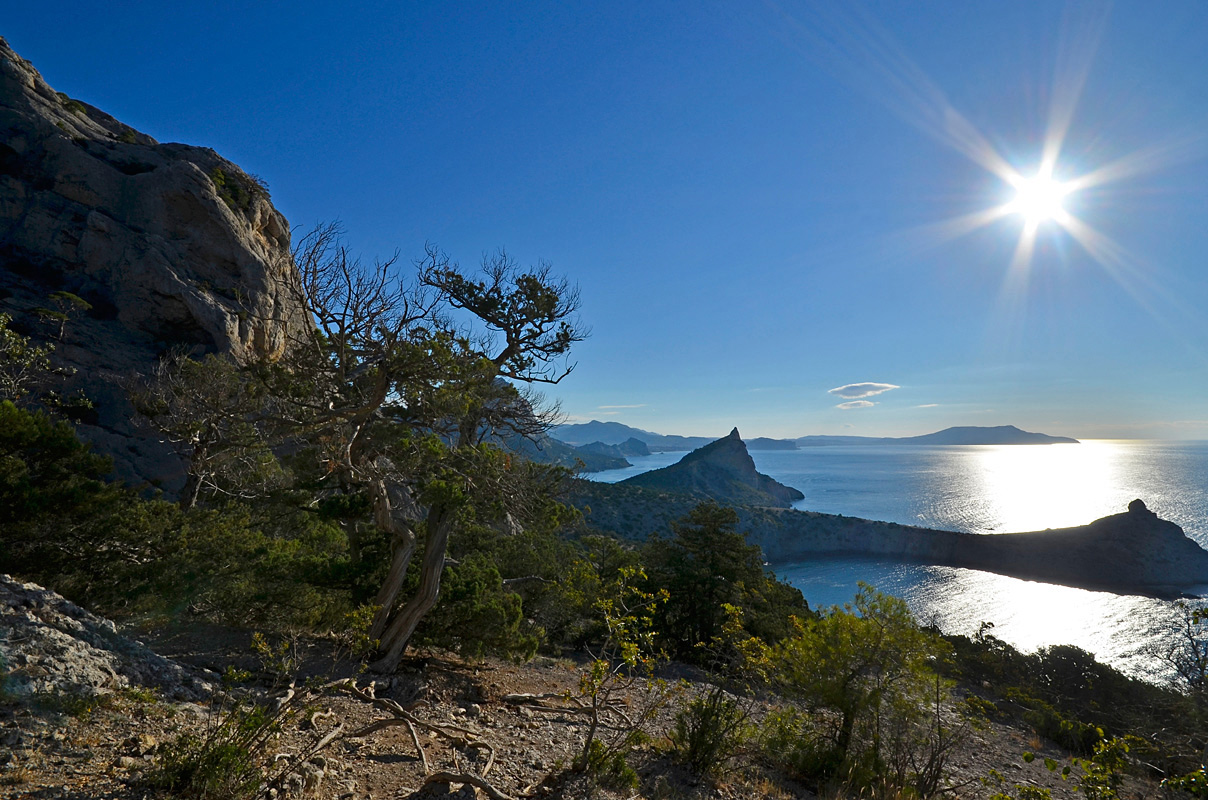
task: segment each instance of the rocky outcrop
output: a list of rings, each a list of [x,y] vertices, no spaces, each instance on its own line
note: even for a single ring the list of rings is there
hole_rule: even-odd
[[[194,700],[206,697],[213,688],[209,676],[196,674],[178,664],[119,634],[114,623],[86,611],[53,592],[31,583],[23,583],[0,574],[0,682],[4,691],[19,695],[30,693],[65,692],[76,694],[100,694],[134,686],[154,688],[173,698]]]
[[[1204,592],[1208,587],[1208,552],[1188,537],[1177,524],[1161,520],[1136,499],[1127,513],[1112,515],[1078,527],[1025,533],[973,534],[923,528],[838,515],[735,503],[740,529],[773,565],[833,557],[859,557],[975,569],[1026,579],[1127,594],[1173,597]],[[628,539],[641,540],[670,531],[673,522],[685,516],[701,498],[661,488],[640,487],[629,480],[614,484],[577,481],[567,499],[584,512],[587,525]]]
[[[629,478],[623,484],[680,493],[725,504],[738,504],[756,506],[790,507],[794,501],[804,499],[804,495],[797,490],[779,483],[770,477],[758,472],[736,427],[729,435],[688,454],[676,464]]]
[[[51,292],[66,291],[85,299],[92,309],[69,320],[56,351],[60,364],[77,369],[74,381],[97,405],[97,415],[80,433],[117,458],[122,477],[164,478],[172,457],[129,423],[130,409],[117,385],[132,373],[149,371],[161,353],[174,348],[227,353],[241,360],[281,354],[290,338],[308,325],[299,297],[288,223],[273,206],[262,183],[210,149],[180,144],[161,144],[94,107],[51,89],[32,66],[0,39],[0,312],[10,313],[22,334],[55,339],[59,331],[38,323],[31,309],[48,306]]]

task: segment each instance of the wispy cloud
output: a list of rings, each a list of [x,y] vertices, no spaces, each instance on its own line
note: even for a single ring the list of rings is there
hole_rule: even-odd
[[[864,408],[875,406],[876,403],[864,400],[856,400],[838,404],[836,408],[847,410],[851,409]]]
[[[893,384],[872,382],[862,382],[845,385],[828,390],[827,392],[849,400],[873,396],[901,387]]]
[[[915,406],[917,408],[930,408],[939,407],[940,404],[936,403],[931,403],[927,404],[923,404]]]
[[[613,409],[629,409],[645,407],[647,404],[644,403],[640,404],[626,404],[604,405],[597,406],[597,408],[602,410]]]

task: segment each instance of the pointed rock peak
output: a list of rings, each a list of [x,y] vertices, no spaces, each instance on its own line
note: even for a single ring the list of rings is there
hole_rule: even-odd
[[[741,436],[740,436],[738,428],[734,427],[730,433],[727,438],[741,440]]]

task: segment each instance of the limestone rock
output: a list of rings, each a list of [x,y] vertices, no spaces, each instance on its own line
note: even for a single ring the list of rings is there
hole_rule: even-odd
[[[31,583],[23,583],[0,574],[0,666],[3,670],[6,691],[17,693],[58,691],[83,694],[98,694],[133,686],[155,687],[174,699],[199,699],[208,695],[213,688],[206,679],[120,635],[114,623],[84,610],[54,592]]]
[[[51,337],[29,314],[54,291],[70,291],[91,303],[93,309],[68,322],[63,343],[56,343],[60,364],[77,369],[73,388],[82,388],[98,406],[98,415],[80,433],[116,458],[123,478],[169,479],[173,461],[164,448],[132,425],[130,408],[117,384],[134,373],[150,371],[159,355],[173,348],[228,353],[241,360],[278,355],[307,324],[290,249],[290,229],[259,181],[206,147],[159,143],[92,106],[56,92],[0,38],[0,311],[12,314],[20,332],[39,338]]]

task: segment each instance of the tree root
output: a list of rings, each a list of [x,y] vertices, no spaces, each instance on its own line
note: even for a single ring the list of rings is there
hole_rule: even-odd
[[[416,729],[421,729],[442,737],[458,748],[464,750],[484,750],[487,754],[487,760],[475,785],[489,793],[497,792],[486,783],[485,779],[495,764],[496,750],[491,744],[481,739],[471,730],[453,725],[441,725],[421,720],[395,701],[388,698],[377,698],[369,691],[357,687],[352,679],[330,683],[324,688],[340,692],[390,713],[391,717],[375,721],[357,730],[342,735],[338,738],[362,738],[385,728],[404,725],[408,728],[411,739],[419,755],[425,775],[454,773],[432,773],[427,755]]]
[[[480,789],[492,800],[515,800],[510,796],[501,792],[482,778],[471,773],[452,773],[443,771],[430,774],[425,778],[424,785],[435,783],[455,783],[468,784]]]
[[[579,698],[571,695],[560,693],[526,694],[510,694],[503,696],[502,700],[508,704],[546,713],[593,714],[593,709]],[[624,710],[626,703],[621,698],[612,698],[595,710],[602,712],[612,712],[627,726],[632,727],[633,722]],[[561,700],[562,704],[552,704],[551,700]]]

